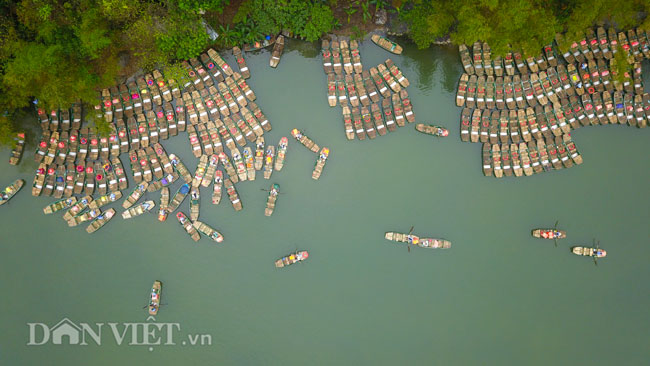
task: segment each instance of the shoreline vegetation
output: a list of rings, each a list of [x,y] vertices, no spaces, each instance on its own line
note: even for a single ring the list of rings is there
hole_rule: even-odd
[[[197,56],[210,47],[223,50],[263,40],[266,36],[284,33],[313,43],[328,33],[362,40],[370,32],[404,35],[420,49],[439,43],[472,44],[477,41],[489,42],[494,56],[504,55],[511,50],[519,50],[525,57],[538,53],[539,49],[555,40],[558,33],[564,35],[558,45],[563,53],[572,42],[583,39],[585,30],[597,25],[623,30],[635,27],[646,29],[650,24],[647,14],[650,3],[638,0],[614,2],[604,0],[544,1],[523,1],[507,0],[498,2],[423,0],[307,0],[165,0],[158,2],[139,0],[9,0],[0,5],[0,145],[13,145],[16,132],[31,129],[35,104],[44,109],[65,108],[80,102],[87,105],[86,111],[99,103],[98,91],[139,72],[164,69],[167,79],[182,81],[185,76],[181,62]],[[100,132],[107,129],[100,118],[93,125]]]

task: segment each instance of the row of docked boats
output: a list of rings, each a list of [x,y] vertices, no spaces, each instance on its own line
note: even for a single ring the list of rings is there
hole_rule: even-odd
[[[502,110],[474,109],[464,108],[461,113],[460,132],[462,142],[497,142],[506,143],[510,141],[516,143],[566,134],[582,126],[616,124],[624,124],[635,127],[643,128],[647,126],[647,122],[650,117],[650,96],[644,99],[639,96],[633,100],[621,100],[617,98],[613,104],[607,92],[603,92],[605,101],[597,93],[590,97],[584,94],[580,100],[575,97],[564,99],[558,104],[511,110]]]
[[[565,61],[569,64],[603,60],[608,61],[613,59],[616,52],[620,49],[626,53],[626,58],[639,62],[646,58],[650,57],[650,47],[648,35],[644,29],[631,29],[626,32],[616,32],[612,26],[607,31],[602,27],[598,27],[595,31],[589,28],[582,39],[575,41],[568,41],[560,34],[556,35],[555,43],[545,45],[539,55],[535,56],[523,57],[520,52],[509,52],[503,57],[492,57],[489,45],[485,42],[475,42],[471,48],[466,45],[460,45],[459,50],[462,63],[466,73],[480,75],[512,76],[518,71],[521,75],[543,71],[550,67],[558,66],[558,55],[562,55]]]
[[[570,64],[566,67],[560,64],[557,68],[550,68],[546,71],[531,74],[500,77],[486,76],[481,76],[462,74],[459,83],[456,96],[456,104],[460,107],[500,110],[533,107],[539,105],[558,104],[562,99],[571,98],[579,99],[592,96],[596,97],[602,94],[609,96],[610,102],[616,98],[633,100],[644,96],[640,65],[634,68],[634,77],[632,82],[623,83],[611,82],[609,69],[590,73],[590,68],[586,66],[578,72],[574,64]]]
[[[482,149],[482,169],[485,176],[494,176],[498,178],[505,176],[514,176],[518,177],[541,173],[546,171],[563,169],[582,164],[583,160],[570,136],[565,135],[561,137],[557,136],[553,139],[544,139],[514,144],[494,144],[484,143]]]
[[[379,104],[381,97],[390,99],[391,95],[399,93],[410,85],[408,79],[404,76],[399,68],[394,64],[392,60],[388,59],[383,63],[357,74],[344,76],[331,73],[327,73],[328,104],[333,107],[339,104],[343,107],[349,105],[356,107],[360,105],[367,107],[372,103]]]
[[[403,88],[399,94],[392,94],[391,98],[382,100],[381,105],[378,103],[371,103],[367,106],[342,106],[343,121],[345,133],[348,140],[352,140],[356,138],[360,140],[371,139],[385,135],[389,132],[394,132],[399,127],[405,126],[407,122],[411,123],[415,121],[415,117],[407,91]]]
[[[323,67],[326,74],[334,74],[338,76],[348,75],[361,74],[363,70],[360,55],[358,42],[355,40],[349,40],[342,38],[339,39],[334,36],[330,39],[323,39],[322,44],[321,53],[323,60]]]
[[[32,186],[32,195],[37,196],[41,195],[67,198],[73,195],[78,195],[82,194],[91,195],[96,192],[101,195],[111,192],[119,191],[127,188],[128,182],[121,161],[117,156],[110,160],[102,160],[87,164],[81,163],[75,164],[71,163],[58,165],[55,163],[48,165],[42,162],[37,169]]]

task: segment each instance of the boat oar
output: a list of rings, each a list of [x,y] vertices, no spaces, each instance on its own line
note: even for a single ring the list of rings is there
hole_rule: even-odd
[[[557,232],[557,226],[559,222],[559,220],[557,220],[554,226],[554,234],[553,232],[554,237],[555,247],[558,247],[557,238],[555,235],[555,232]]]

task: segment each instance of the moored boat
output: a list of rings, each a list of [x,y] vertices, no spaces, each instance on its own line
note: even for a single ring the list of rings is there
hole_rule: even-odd
[[[284,163],[288,146],[288,141],[287,137],[282,137],[278,145],[277,152],[274,169],[277,171],[281,171],[284,165]]]
[[[291,130],[291,135],[304,146],[313,152],[316,153],[318,152],[320,148],[316,143],[306,136],[299,130],[295,128]]]
[[[97,209],[92,209],[83,213],[68,220],[67,221],[68,226],[73,227],[78,225],[83,222],[90,221],[96,218],[102,214],[101,210]]]
[[[223,241],[223,237],[222,234],[208,225],[196,219],[193,223],[194,228],[204,235],[216,242],[219,243]]]
[[[427,125],[420,123],[415,125],[415,129],[420,132],[426,134],[439,137],[444,137],[448,136],[449,132],[448,130],[442,127],[431,125]]]
[[[306,260],[309,256],[309,253],[306,251],[296,251],[296,252],[288,255],[279,259],[275,262],[275,266],[278,268],[282,268],[290,265],[296,263]]]
[[[270,179],[271,175],[273,171],[273,162],[275,155],[275,147],[271,145],[266,147],[267,148],[265,156],[265,162],[263,174],[264,175],[264,179]]]
[[[264,157],[264,153],[265,141],[263,136],[259,136],[256,141],[255,160],[254,164],[255,170],[261,170],[263,165]]]
[[[380,36],[376,34],[371,35],[371,39],[374,43],[388,51],[397,54],[401,54],[403,50],[401,46],[398,44],[387,39],[387,38]]]
[[[265,216],[270,216],[273,214],[275,207],[280,188],[279,184],[275,183],[271,185],[267,199],[265,211]]]
[[[71,207],[77,202],[77,198],[75,197],[69,197],[71,198],[66,198],[58,200],[47,206],[43,209],[44,214],[50,214],[63,210],[67,209]]]
[[[155,201],[149,200],[142,203],[132,207],[123,212],[122,215],[123,219],[128,219],[142,215],[146,212],[150,212],[155,206]]]
[[[272,52],[270,62],[270,66],[274,68],[278,66],[282,54],[284,49],[284,36],[280,35],[279,35],[276,40]]]
[[[115,214],[115,210],[112,208],[94,218],[90,223],[86,228],[87,233],[92,233],[96,231],[102,227],[107,223],[113,218]]]
[[[17,179],[19,180],[16,180],[10,185],[0,192],[0,205],[2,205],[8,202],[24,185],[25,181],[21,179]]]
[[[235,211],[240,211],[242,208],[242,204],[234,185],[230,178],[228,178],[224,180],[224,184],[227,190],[227,193]]]
[[[198,219],[200,210],[200,189],[197,187],[192,187],[191,191],[190,192],[190,219],[193,221]]]
[[[183,212],[178,212],[176,215],[178,221],[185,230],[190,237],[195,241],[199,241],[200,239],[200,234],[197,232],[192,223]]]
[[[63,216],[63,219],[67,221],[73,217],[78,215],[85,210],[88,206],[93,200],[92,196],[87,195],[79,199],[76,204],[75,204],[68,209]]]
[[[324,168],[326,162],[328,158],[330,151],[327,147],[323,147],[316,162],[312,175],[312,179],[318,180],[320,177]]]
[[[139,199],[146,191],[149,184],[148,182],[143,182],[139,184],[138,184],[133,191],[126,199],[123,203],[122,207],[126,209],[130,208],[132,205],[136,203]]]

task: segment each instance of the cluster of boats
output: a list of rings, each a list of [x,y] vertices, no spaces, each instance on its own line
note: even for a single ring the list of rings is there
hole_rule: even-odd
[[[294,128],[291,132],[291,134],[298,142],[311,151],[318,154],[314,169],[312,173],[312,178],[317,181],[321,175],[330,152],[329,148],[325,147],[322,148],[298,129]]]
[[[579,40],[571,41],[566,40],[561,34],[557,34],[555,42],[544,46],[540,55],[524,58],[521,53],[516,51],[507,53],[504,57],[491,57],[491,50],[488,43],[475,42],[470,50],[467,45],[460,45],[459,49],[463,66],[467,74],[504,76],[503,75],[513,76],[517,71],[521,74],[535,73],[558,65],[559,57],[556,55],[562,55],[567,64],[580,63],[595,60],[611,61],[619,50],[625,51],[627,59],[639,62],[650,57],[649,33],[641,29],[631,29],[626,32],[617,32],[612,26],[606,31],[604,27],[599,27],[595,30],[591,29],[587,30],[583,38]]]
[[[585,246],[575,246],[571,247],[572,253],[581,256],[592,257],[597,266],[597,259],[606,257],[607,252],[599,247],[599,243],[594,238],[593,247]],[[531,233],[533,237],[548,240],[553,240],[556,247],[558,239],[565,239],[567,235],[566,231],[557,229],[557,221],[553,228],[541,228],[533,229]]]
[[[569,135],[565,135],[551,139],[542,139],[533,141],[508,144],[495,143],[497,144],[484,143],[482,150],[482,168],[485,176],[494,176],[498,178],[505,176],[514,176],[518,177],[541,173],[547,171],[568,168],[583,163],[582,159]]]
[[[361,61],[357,42],[353,40],[348,44],[347,40],[324,39],[322,45],[323,67],[327,76],[328,102],[331,107],[341,104],[346,138],[352,140],[356,138],[363,141],[367,137],[371,139],[396,130],[397,126],[404,126],[406,122],[415,122],[415,117],[406,88],[410,85],[408,80],[390,58],[376,67],[364,71]]]

